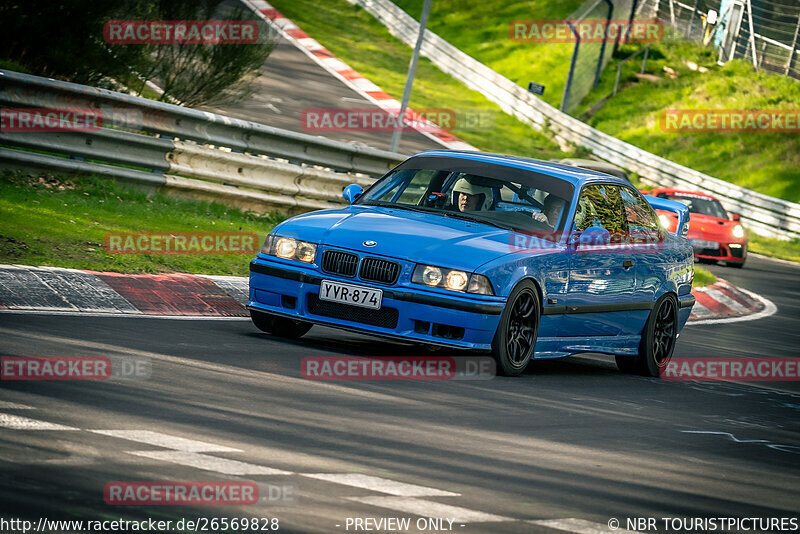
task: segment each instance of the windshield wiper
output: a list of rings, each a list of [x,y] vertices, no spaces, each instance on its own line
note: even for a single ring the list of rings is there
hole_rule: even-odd
[[[389,208],[397,208],[412,211],[439,215],[448,218],[454,218],[491,226],[510,231],[517,231],[514,227],[498,222],[490,220],[486,220],[472,216],[463,214],[459,212],[416,206],[397,204],[381,201],[366,201],[361,205],[370,205]]]
[[[460,212],[442,211],[441,214],[446,217],[450,217],[488,225],[511,231],[517,231],[514,227],[493,220],[489,220],[469,215],[466,215]]]
[[[418,212],[427,213],[439,213],[440,210],[415,206],[391,203],[392,202],[376,201],[367,201],[360,204],[363,205],[369,205],[388,208],[395,208]]]

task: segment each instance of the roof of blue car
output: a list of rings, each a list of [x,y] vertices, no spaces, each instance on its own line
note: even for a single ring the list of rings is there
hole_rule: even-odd
[[[606,174],[582,168],[524,157],[491,153],[479,152],[444,150],[431,150],[416,154],[411,157],[426,156],[451,157],[451,158],[464,159],[508,166],[527,170],[560,178],[568,181],[577,187],[588,181],[594,181],[594,179],[601,179],[629,185],[625,180]]]

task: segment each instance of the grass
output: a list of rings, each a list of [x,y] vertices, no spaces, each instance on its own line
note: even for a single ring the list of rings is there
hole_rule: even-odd
[[[263,216],[214,203],[176,199],[162,194],[148,195],[142,191],[104,178],[86,177],[63,179],[42,176],[34,178],[8,172],[0,175],[0,219],[2,226],[0,237],[0,263],[60,267],[129,273],[152,273],[175,272],[247,276],[250,257],[246,255],[126,255],[108,254],[103,247],[104,236],[110,232],[159,232],[236,231],[257,233],[262,240],[283,217],[278,215]],[[695,266],[695,286],[713,283],[715,277],[707,271]]]
[[[771,257],[796,262],[800,262],[800,239],[786,240],[774,239],[762,237],[751,233],[749,236],[748,245],[749,251]]]
[[[634,59],[623,70],[622,87],[617,96],[598,106],[612,91],[617,63],[638,49],[635,45],[622,47],[602,75],[600,83],[572,113],[587,119],[592,126],[650,152],[718,178],[772,196],[800,203],[800,137],[795,133],[675,133],[660,131],[658,120],[659,112],[668,109],[800,109],[800,84],[791,78],[758,72],[747,61],[737,60],[720,67],[716,65],[715,50],[670,37],[652,47],[647,69],[651,79],[639,79],[634,75],[641,62]],[[543,99],[556,107],[560,102],[572,48],[572,44],[539,44],[511,41],[507,30],[514,20],[563,19],[571,14],[583,3],[579,0],[565,0],[558,2],[505,2],[497,0],[444,0],[433,2],[428,27],[465,52],[523,87],[531,80],[547,86]],[[321,5],[310,0],[275,0],[276,7],[329,49],[396,98],[400,98],[411,49],[395,39],[366,12],[341,0],[329,0]],[[412,107],[488,107],[488,103],[422,60],[412,96]],[[484,150],[525,155],[553,146],[529,128],[501,114],[494,129],[481,132],[455,132],[467,141]],[[418,19],[423,0],[395,0],[399,6]],[[683,61],[688,60],[708,69],[705,73],[691,70]],[[662,69],[666,66],[675,70],[678,78],[670,79]]]
[[[694,275],[692,287],[701,287],[706,286],[712,284],[716,282],[716,276],[709,271],[701,267],[695,266],[694,269]]]
[[[280,12],[299,24],[302,29],[387,93],[399,101],[402,97],[412,49],[396,39],[378,22],[362,9],[349,4],[344,0],[327,0],[323,3],[312,0],[278,0],[272,3]],[[471,112],[489,111],[495,118],[490,127],[468,128],[458,126],[451,132],[465,141],[485,151],[520,155],[544,159],[566,157],[579,157],[587,152],[581,149],[566,154],[546,135],[506,114],[479,93],[470,89],[442,72],[425,58],[420,58],[409,105],[414,109],[446,108],[456,111],[456,120]]]
[[[134,273],[177,272],[247,276],[250,256],[246,255],[110,255],[103,248],[104,236],[109,232],[176,232],[201,231],[255,232],[262,240],[282,217],[275,215],[261,215],[207,202],[176,199],[162,194],[148,195],[140,189],[132,188],[104,178],[88,177],[65,179],[42,176],[33,178],[5,172],[0,178],[0,262]]]
[[[746,61],[736,60],[718,67],[712,49],[681,41],[661,43],[652,47],[646,70],[648,78],[638,78],[636,74],[642,61],[635,59],[623,68],[622,90],[593,113],[588,111],[612,91],[618,62],[638,48],[624,47],[603,74],[600,85],[585,99],[577,113],[591,115],[587,122],[596,128],[634,145],[701,172],[761,193],[800,203],[800,137],[795,133],[701,133],[663,132],[659,124],[659,112],[670,109],[745,109],[749,110],[800,109],[800,83],[788,77],[757,72]],[[709,70],[705,73],[691,70],[683,61],[690,61]],[[664,74],[664,67],[675,69],[677,77],[672,79]]]

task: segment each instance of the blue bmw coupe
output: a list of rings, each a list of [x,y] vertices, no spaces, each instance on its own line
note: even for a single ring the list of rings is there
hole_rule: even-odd
[[[250,266],[249,308],[254,325],[271,334],[297,339],[316,324],[425,344],[492,352],[500,374],[519,376],[532,358],[555,358],[586,352],[613,354],[621,370],[657,377],[672,355],[679,332],[685,324],[692,308],[693,250],[686,237],[689,215],[684,205],[655,197],[646,200],[630,183],[603,173],[525,158],[471,152],[429,151],[410,157],[364,191],[356,184],[343,190],[349,206],[312,212],[288,219],[275,228]],[[678,214],[679,222],[675,235],[662,228],[652,206]]]

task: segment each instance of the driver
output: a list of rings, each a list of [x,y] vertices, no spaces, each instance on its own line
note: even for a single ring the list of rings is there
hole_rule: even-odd
[[[543,204],[542,212],[534,214],[533,218],[538,221],[549,225],[550,227],[555,228],[565,202],[564,200],[552,194],[548,195]]]
[[[453,206],[461,212],[472,211],[487,211],[493,199],[491,187],[475,185],[466,177],[462,177],[456,181],[453,191]]]

